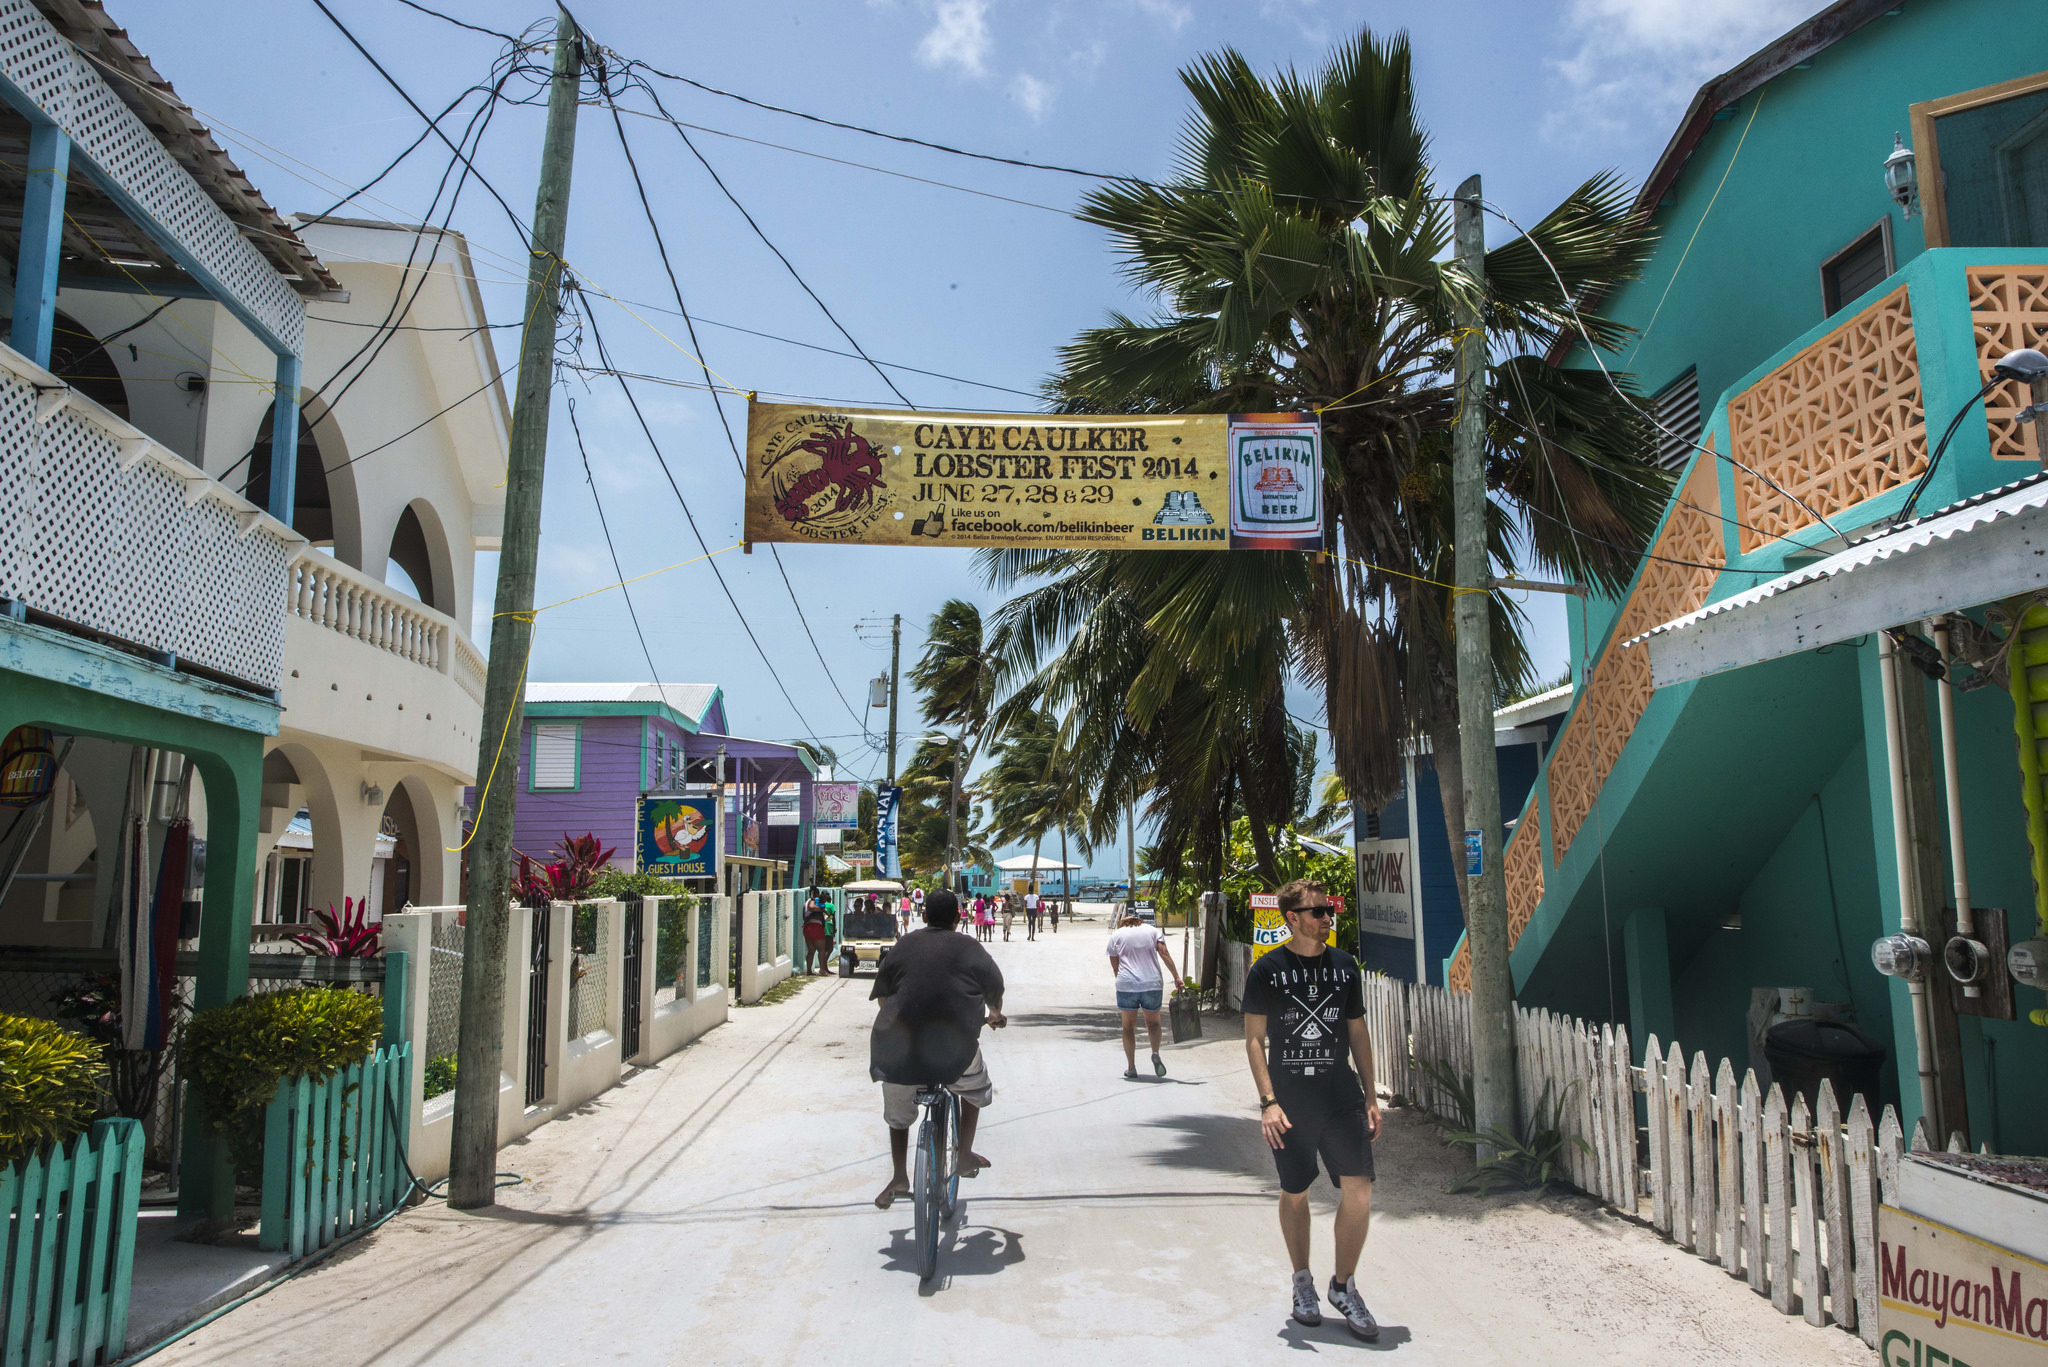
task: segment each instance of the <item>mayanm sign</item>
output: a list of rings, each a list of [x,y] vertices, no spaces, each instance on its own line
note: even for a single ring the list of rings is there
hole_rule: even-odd
[[[1880,1209],[1879,1354],[1884,1367],[2044,1367],[2048,1362],[2048,1266],[1919,1216],[1885,1206]]]

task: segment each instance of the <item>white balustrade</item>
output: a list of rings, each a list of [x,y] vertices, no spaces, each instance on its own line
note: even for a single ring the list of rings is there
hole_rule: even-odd
[[[482,702],[483,663],[450,619],[373,580],[349,566],[320,553],[304,553],[289,566],[288,613],[439,673],[450,673],[477,702]]]

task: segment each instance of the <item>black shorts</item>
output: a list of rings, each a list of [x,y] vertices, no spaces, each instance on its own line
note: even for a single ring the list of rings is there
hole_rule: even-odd
[[[1375,1170],[1363,1093],[1352,1083],[1350,1099],[1278,1094],[1281,1107],[1290,1123],[1281,1148],[1272,1151],[1283,1191],[1293,1195],[1306,1192],[1315,1180],[1319,1157],[1334,1186],[1340,1177],[1353,1176],[1374,1180]]]

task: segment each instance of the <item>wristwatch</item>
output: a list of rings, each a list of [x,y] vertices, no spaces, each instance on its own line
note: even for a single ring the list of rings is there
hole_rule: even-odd
[[[1266,1109],[1278,1105],[1277,1096],[1269,1094],[1261,1098],[1260,1108],[1262,1112]]]

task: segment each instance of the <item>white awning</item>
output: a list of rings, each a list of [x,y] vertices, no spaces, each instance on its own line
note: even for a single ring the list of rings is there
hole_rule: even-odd
[[[1953,505],[1894,530],[1876,533],[1839,552],[1662,625],[1623,644],[1625,648],[1648,648],[1654,684],[1661,687],[1809,650],[1945,613],[1969,608],[2048,585],[2048,473]]]
[[[1001,870],[1011,872],[1056,871],[1082,868],[1082,865],[1064,864],[1056,860],[1039,858],[1029,855],[1022,855],[998,862],[996,867]]]

